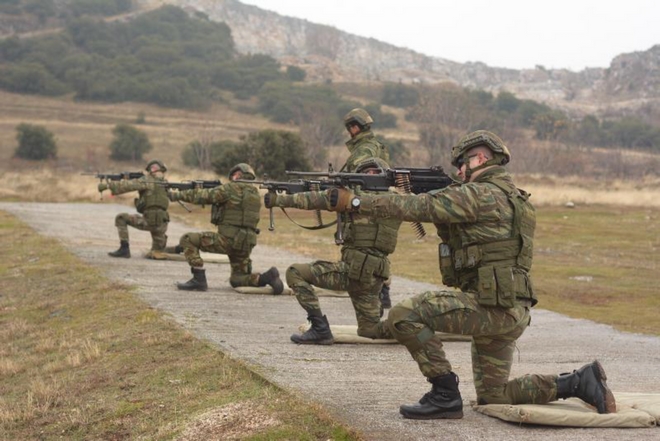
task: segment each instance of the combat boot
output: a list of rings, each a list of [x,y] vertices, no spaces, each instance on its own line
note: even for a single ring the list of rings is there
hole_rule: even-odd
[[[311,312],[307,319],[311,322],[311,326],[307,331],[302,334],[294,334],[290,337],[292,342],[299,344],[333,345],[334,340],[326,315],[321,316],[319,311],[313,314]]]
[[[164,252],[170,254],[179,254],[183,253],[184,249],[183,246],[179,245],[175,245],[177,246],[169,246],[165,248]]]
[[[284,287],[283,283],[279,276],[279,272],[276,267],[272,267],[267,271],[260,274],[258,281],[258,286],[262,287],[267,285],[271,286],[273,290],[273,294],[278,295],[282,294]]]
[[[126,258],[130,258],[131,257],[129,245],[129,242],[121,239],[120,244],[120,248],[117,250],[113,252],[109,252],[108,255],[112,257]]]
[[[390,287],[387,285],[383,284],[379,296],[381,303],[382,308],[385,309],[390,309],[392,306],[390,295]]]
[[[194,277],[188,281],[184,283],[177,283],[177,287],[179,290],[196,291],[207,291],[208,287],[206,278],[205,273],[205,269],[199,268],[191,267],[191,271]]]
[[[458,377],[452,371],[448,374],[428,379],[432,384],[432,389],[421,398],[418,403],[411,405],[404,405],[400,406],[400,412],[405,418],[426,420],[427,419],[459,419],[463,417],[462,400],[458,387],[459,381]]]
[[[616,413],[616,404],[614,396],[606,383],[607,377],[601,364],[597,360],[571,373],[565,373],[560,375],[557,379],[557,399],[565,399],[571,397],[576,397],[589,404],[595,407],[600,414],[612,413]]]

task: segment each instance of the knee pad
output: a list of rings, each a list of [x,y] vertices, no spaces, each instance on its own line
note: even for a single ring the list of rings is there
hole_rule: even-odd
[[[295,286],[299,282],[304,282],[304,279],[301,273],[300,268],[303,264],[292,264],[286,271],[285,277],[286,279],[287,285],[291,286]]]

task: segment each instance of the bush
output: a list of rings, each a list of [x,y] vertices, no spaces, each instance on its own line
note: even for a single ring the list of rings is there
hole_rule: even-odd
[[[303,82],[306,77],[306,71],[303,69],[296,66],[288,66],[286,71],[286,75],[289,80],[295,82]]]
[[[222,156],[213,162],[214,171],[221,175],[226,175],[231,167],[242,162],[250,164],[254,169],[258,177],[267,174],[269,178],[284,180],[288,179],[285,170],[309,170],[309,165],[303,142],[299,135],[293,132],[278,130],[264,130],[258,132],[254,132],[242,137],[239,142],[225,150]]]
[[[111,154],[110,158],[114,160],[125,161],[136,161],[142,159],[143,154],[151,150],[152,146],[146,133],[128,124],[117,124],[112,131],[114,138],[110,145]]]
[[[386,83],[383,89],[382,102],[383,104],[402,108],[415,106],[418,102],[419,98],[419,90],[413,86],[408,86],[401,83],[393,84],[395,83]]]
[[[16,138],[18,142],[18,146],[15,152],[14,156],[24,159],[33,160],[42,160],[56,157],[57,149],[56,142],[53,133],[44,128],[46,127],[22,123],[16,127],[17,134]]]
[[[199,168],[203,170],[210,168],[212,164],[220,161],[227,151],[235,148],[238,143],[234,141],[226,140],[210,143],[194,140],[185,147],[181,155],[184,165],[191,167]]]

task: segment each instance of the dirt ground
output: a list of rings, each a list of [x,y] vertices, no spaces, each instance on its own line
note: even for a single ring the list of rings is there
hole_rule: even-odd
[[[114,215],[131,209],[125,206],[109,204],[0,203],[0,209],[15,214],[41,234],[59,239],[65,247],[90,264],[103,268],[108,277],[137,286],[137,293],[145,302],[170,314],[172,318],[201,338],[211,342],[223,351],[241,360],[266,379],[304,398],[322,404],[334,415],[372,440],[567,440],[659,440],[660,429],[582,429],[521,426],[504,422],[476,413],[468,407],[475,396],[471,374],[469,342],[450,342],[446,344],[447,354],[461,380],[461,390],[466,406],[464,419],[448,421],[415,421],[403,419],[398,412],[399,404],[416,402],[429,388],[406,350],[398,345],[363,345],[297,346],[288,339],[305,320],[305,314],[292,296],[245,295],[236,292],[228,285],[229,267],[225,264],[206,265],[210,290],[203,293],[180,292],[174,282],[187,280],[191,275],[185,262],[147,260],[139,257],[149,249],[150,234],[130,229],[132,259],[111,259],[106,253],[117,248],[118,242],[114,225]],[[613,392],[660,392],[660,338],[616,331],[609,326],[570,318],[536,307],[532,314],[532,325],[520,339],[512,374],[568,372],[596,358],[605,366]],[[276,265],[283,274],[289,264],[311,259],[282,250],[257,245],[252,255],[255,272]],[[349,299],[325,297],[320,302],[331,324],[355,325],[355,318]],[[438,288],[395,276],[391,289],[394,303],[422,291]],[[176,243],[181,234],[193,229],[174,221],[169,228],[170,245]],[[429,271],[436,271],[437,265],[429,262]],[[260,234],[278,234],[265,231]]]

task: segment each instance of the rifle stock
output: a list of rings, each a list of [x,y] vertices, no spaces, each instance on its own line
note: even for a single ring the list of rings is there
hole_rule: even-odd
[[[138,179],[144,176],[144,172],[138,171],[140,172],[130,172],[108,173],[97,173],[89,172],[81,173],[81,175],[92,176],[96,177],[102,181],[104,180],[109,181],[117,181],[127,179],[127,180],[134,179]]]

